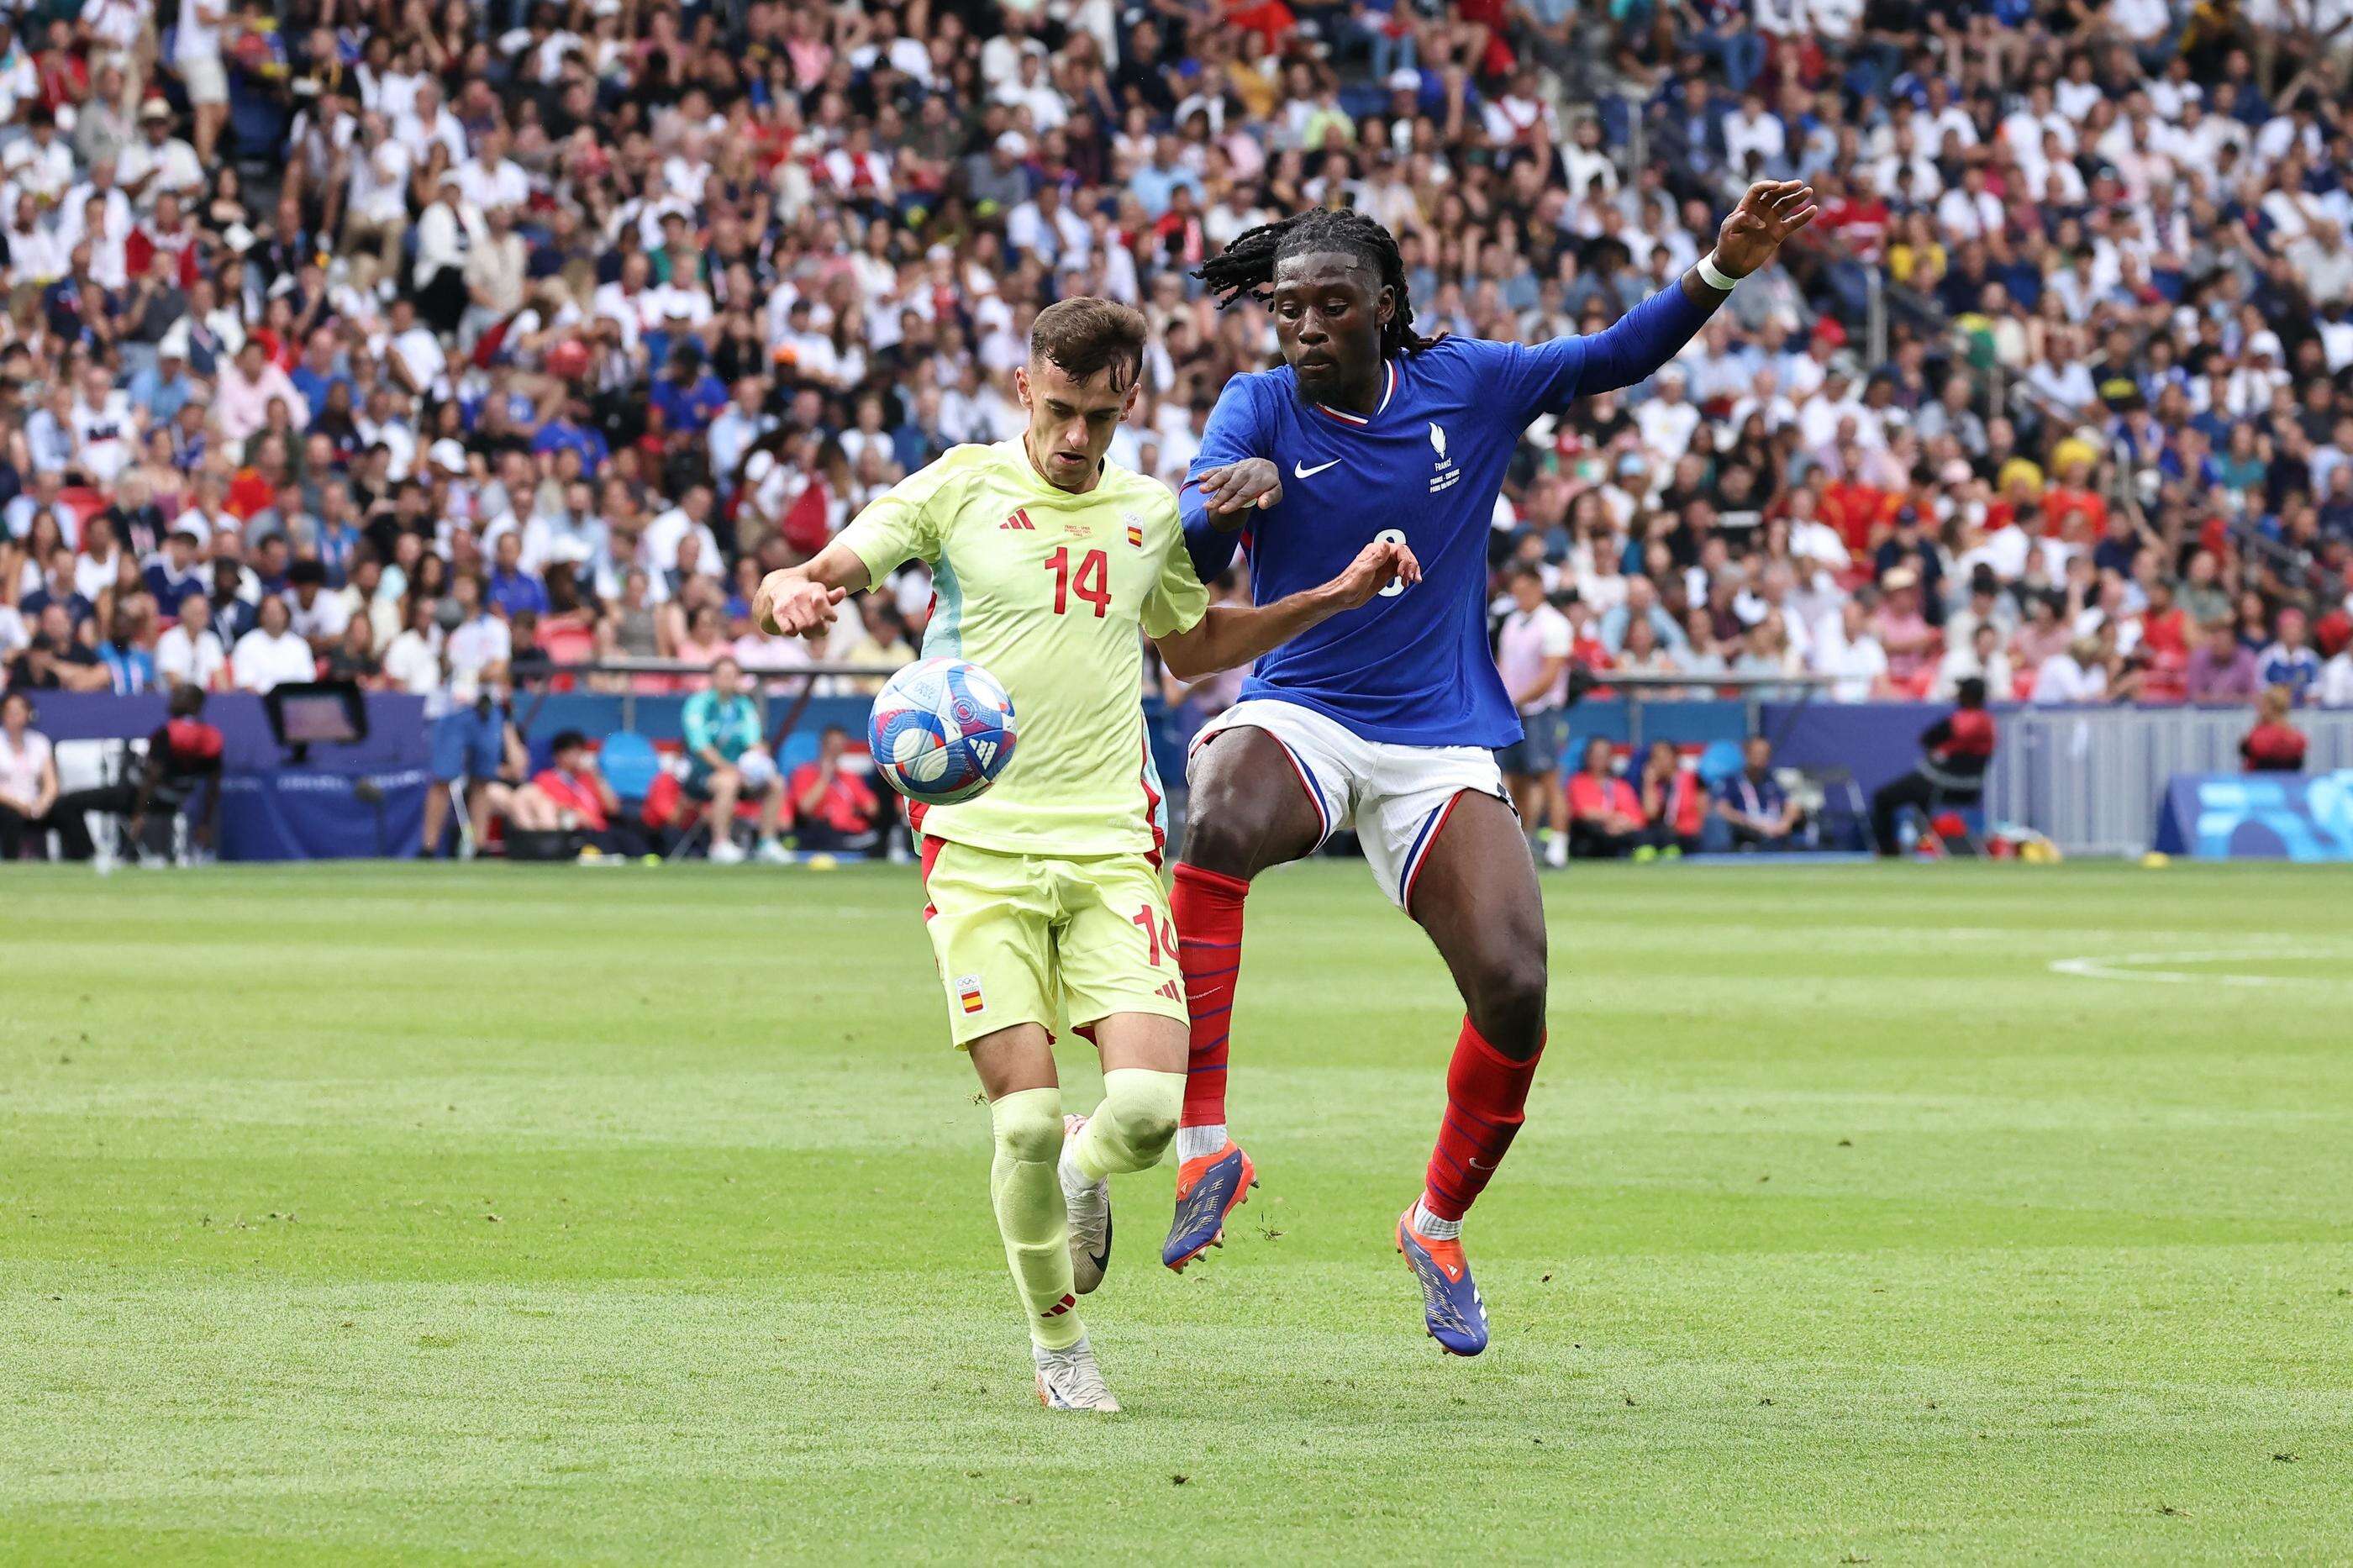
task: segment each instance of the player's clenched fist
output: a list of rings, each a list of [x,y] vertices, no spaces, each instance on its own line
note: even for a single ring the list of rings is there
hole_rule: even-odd
[[[1281,501],[1282,491],[1280,471],[1270,459],[1250,458],[1203,470],[1195,480],[1213,525],[1229,531],[1239,526],[1244,514],[1253,509],[1270,508]]]
[[[1382,540],[1368,543],[1350,564],[1329,586],[1340,609],[1353,609],[1368,602],[1393,583],[1409,585],[1421,580],[1419,563],[1409,548],[1401,542]]]
[[[827,631],[837,619],[836,608],[847,594],[841,587],[828,588],[790,568],[769,573],[754,595],[754,608],[756,623],[769,635],[808,636]]]

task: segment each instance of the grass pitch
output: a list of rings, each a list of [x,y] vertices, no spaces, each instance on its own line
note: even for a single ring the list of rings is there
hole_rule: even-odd
[[[1868,1561],[2353,1557],[2353,931],[2344,873],[2254,868],[1629,868],[1552,878],[1553,1040],[1524,1135],[1469,1232],[1496,1341],[1476,1363],[1439,1356],[1387,1231],[1418,1184],[1459,1013],[1437,959],[1354,865],[1271,875],[1253,898],[1235,1037],[1235,1121],[1266,1176],[1226,1247],[1180,1280],[1156,1266],[1168,1173],[1119,1179],[1116,1266],[1087,1315],[1124,1417],[1049,1417],[1033,1405],[1023,1334],[986,1206],[987,1120],[951,1051],[908,873],[316,867],[112,878],[11,868],[0,892],[0,1559],[238,1561],[839,1559]],[[1091,1100],[1093,1067],[1068,1054],[1070,1099]]]

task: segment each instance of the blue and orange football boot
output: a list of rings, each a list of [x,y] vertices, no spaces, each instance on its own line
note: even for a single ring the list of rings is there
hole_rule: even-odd
[[[1396,1231],[1397,1247],[1414,1272],[1423,1292],[1426,1331],[1448,1354],[1475,1356],[1486,1348],[1489,1337],[1487,1317],[1482,1299],[1468,1270],[1467,1260],[1459,1239],[1423,1236],[1413,1224],[1419,1201],[1401,1215]]]
[[[1229,1140],[1219,1151],[1183,1162],[1179,1167],[1174,1217],[1163,1248],[1163,1264],[1178,1273],[1210,1247],[1222,1245],[1227,1219],[1257,1184],[1254,1165],[1240,1146]]]

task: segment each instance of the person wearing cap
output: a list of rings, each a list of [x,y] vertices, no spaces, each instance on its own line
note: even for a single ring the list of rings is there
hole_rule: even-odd
[[[1930,677],[1939,644],[1936,632],[1922,612],[1920,577],[1910,565],[1899,565],[1881,578],[1882,602],[1871,620],[1872,630],[1888,658],[1888,679],[1900,690],[1917,696]]]
[[[117,174],[120,183],[144,208],[153,209],[164,194],[185,195],[203,191],[206,184],[204,169],[191,143],[173,135],[173,116],[167,104],[161,98],[149,98],[142,102],[138,112],[138,136],[121,150]]]

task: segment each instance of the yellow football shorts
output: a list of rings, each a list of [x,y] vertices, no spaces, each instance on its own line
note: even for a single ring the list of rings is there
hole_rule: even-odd
[[[1155,1014],[1183,1021],[1188,1017],[1168,900],[1155,867],[1142,854],[1064,858],[1000,853],[932,838],[925,843],[926,922],[945,990],[952,1037],[959,1048],[996,1030],[1034,1022],[1057,1034],[1123,1012]]]

